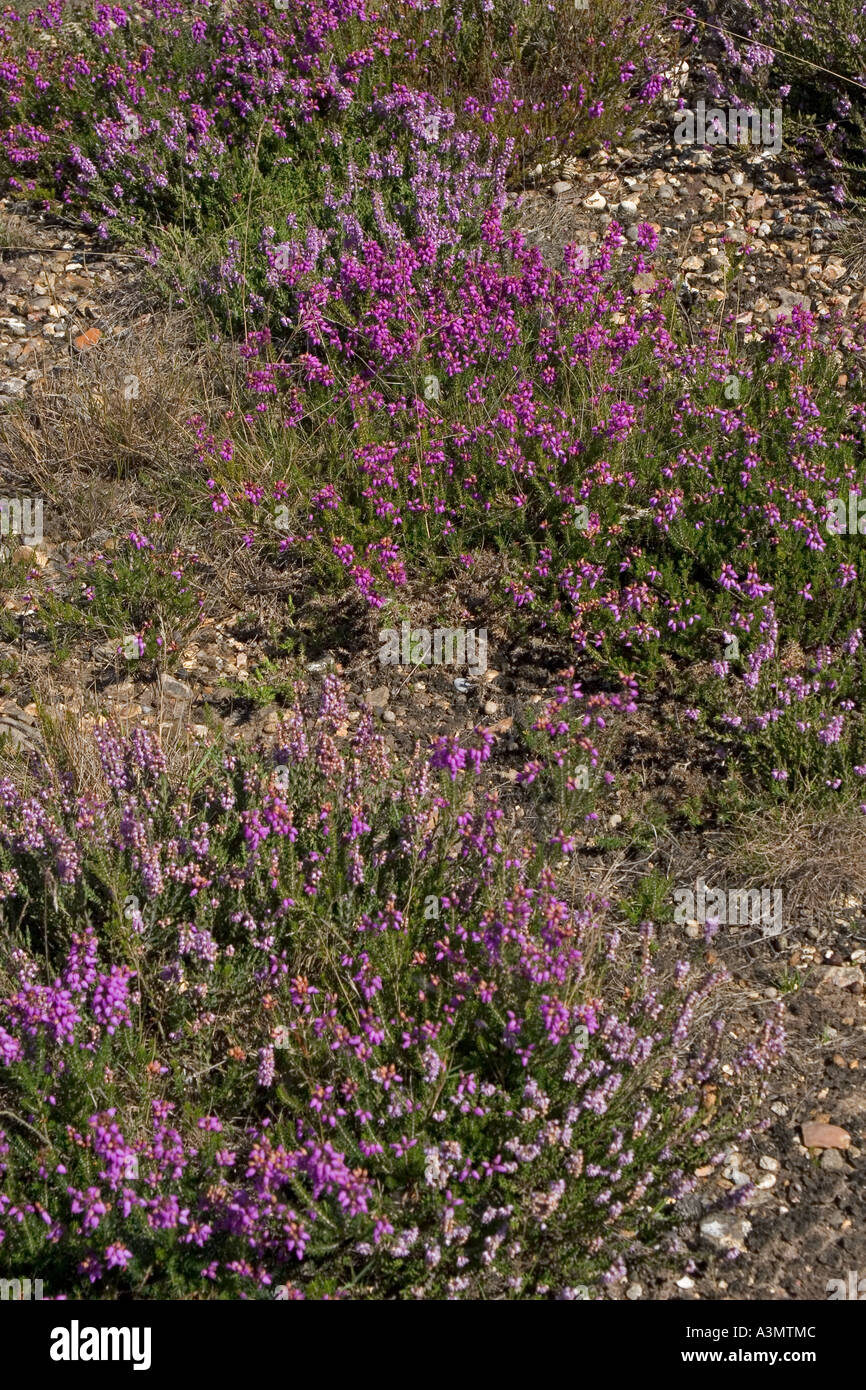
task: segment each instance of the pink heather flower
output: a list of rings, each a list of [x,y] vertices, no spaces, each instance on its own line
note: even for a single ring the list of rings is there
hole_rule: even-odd
[[[105,1251],[106,1261],[108,1268],[125,1268],[132,1258],[132,1252],[125,1248],[118,1242],[108,1246]]]
[[[259,1049],[259,1064],[257,1080],[259,1086],[267,1088],[272,1085],[275,1074],[275,1066],[274,1049],[270,1045]]]

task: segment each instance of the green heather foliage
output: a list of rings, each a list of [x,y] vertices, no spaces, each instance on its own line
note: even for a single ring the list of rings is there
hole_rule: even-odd
[[[99,733],[103,795],[76,793],[69,777],[45,776],[27,797],[0,781],[4,960],[0,1012],[3,1268],[32,1268],[52,1296],[121,1293],[150,1297],[346,1295],[368,1297],[579,1297],[582,1287],[597,1291],[655,1246],[701,1161],[723,1162],[719,1140],[743,1131],[743,1105],[782,1047],[777,1019],[752,1038],[726,1027],[717,1002],[725,974],[681,961],[667,984],[655,979],[653,928],[644,922],[636,954],[607,922],[604,901],[569,902],[553,868],[509,830],[499,796],[481,778],[493,740],[481,730],[463,745],[448,739],[404,762],[392,757],[367,716],[349,738],[340,683],[328,677],[317,707],[296,706],[284,721],[271,758],[211,751],[176,785],[149,735]],[[583,696],[564,686],[558,708],[582,713]]]

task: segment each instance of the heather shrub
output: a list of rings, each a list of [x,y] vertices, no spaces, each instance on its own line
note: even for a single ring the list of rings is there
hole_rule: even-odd
[[[622,142],[659,95],[692,22],[620,0],[464,0],[299,0],[205,4],[148,0],[133,11],[55,1],[0,20],[0,159],[6,192],[139,250],[161,288],[190,307],[221,385],[170,416],[186,443],[88,454],[96,478],[114,473],[136,500],[119,526],[42,571],[0,559],[0,583],[27,589],[27,637],[105,639],[100,656],[146,681],[170,668],[201,621],[241,590],[278,597],[252,620],[265,659],[231,689],[239,703],[277,705],[279,732],[250,748],[198,731],[183,754],[102,721],[86,739],[47,737],[44,759],[3,753],[0,787],[0,1271],[41,1277],[52,1298],[594,1298],[667,1250],[699,1179],[721,1164],[728,1141],[748,1139],[783,1042],[780,1005],[744,1004],[706,939],[668,939],[672,879],[637,851],[652,836],[652,789],[630,798],[629,739],[653,697],[692,757],[771,801],[856,801],[866,769],[856,501],[862,482],[862,369],[848,330],[799,311],[744,343],[731,314],[699,326],[660,270],[657,229],[638,223],[631,244],[616,221],[551,265],[521,237],[506,195],[532,171],[601,141]],[[383,629],[448,606],[441,621],[488,623],[507,666],[544,649],[544,696],[508,689],[499,722],[400,752],[332,675],[313,693],[296,674],[307,640],[370,676]],[[743,51],[727,40],[720,91],[780,91],[794,117],[857,132],[857,104],[838,97],[841,67],[806,93],[793,61],[766,50],[799,16],[739,7],[733,21],[754,39]],[[629,896],[586,893],[588,855],[614,848],[636,874]],[[799,54],[822,63],[841,41],[822,22],[808,29]],[[32,428],[37,473],[60,455]],[[748,255],[729,246],[731,280]]]
[[[101,774],[84,790],[72,769],[35,771],[21,787],[3,780],[0,1050],[0,1107],[3,1121],[0,1268],[31,1268],[52,1296],[221,1297],[568,1297],[594,1296],[657,1246],[700,1162],[720,1163],[722,1141],[748,1124],[749,1096],[782,1047],[777,1019],[748,1037],[723,1021],[724,971],[684,960],[660,974],[652,925],[622,935],[602,900],[575,901],[555,863],[539,864],[488,776],[495,739],[482,728],[465,741],[440,740],[401,763],[364,716],[352,722],[338,681],[328,677],[317,706],[302,694],[270,751],[199,750],[177,781],[150,735],[97,732]]]
[[[654,679],[674,677],[696,718],[734,757],[743,746],[751,779],[854,794],[864,756],[857,700],[860,683],[856,534],[829,534],[833,502],[858,486],[862,422],[858,352],[842,331],[798,312],[743,348],[729,325],[691,333],[655,265],[656,232],[643,225],[632,248],[614,221],[593,247],[570,247],[555,269],[526,247],[502,211],[505,186],[527,151],[513,118],[533,107],[532,134],[558,148],[545,88],[582,43],[603,53],[596,86],[629,33],[652,69],[639,16],[627,28],[619,11],[554,12],[533,2],[368,13],[357,0],[326,6],[297,2],[284,11],[245,3],[205,19],[186,6],[154,4],[136,18],[101,10],[87,27],[59,5],[6,23],[16,52],[31,32],[45,41],[4,73],[9,111],[30,113],[7,132],[7,154],[22,192],[48,187],[67,209],[146,241],[162,278],[193,292],[248,365],[245,393],[224,419],[193,419],[199,523],[224,554],[239,548],[329,594],[350,593],[384,618],[426,578],[467,580],[484,565],[490,610],[512,632],[548,632],[604,674],[628,667]],[[58,635],[84,622],[164,657],[161,628],[183,631],[200,603],[196,556],[129,534],[137,555],[95,559],[77,597],[42,596],[42,620]],[[594,121],[589,82],[572,96]],[[153,38],[145,63],[137,57],[139,31]],[[179,79],[194,75],[200,110]]]
[[[391,627],[430,581],[461,586],[483,581],[485,615],[508,635],[544,634],[603,679],[626,668],[651,681],[672,681],[691,719],[756,786],[784,795],[796,787],[823,798],[861,797],[859,768],[866,765],[859,701],[862,681],[857,512],[850,526],[849,494],[860,495],[863,416],[859,351],[843,328],[798,311],[740,347],[709,328],[687,336],[678,329],[671,289],[654,265],[654,230],[643,224],[631,249],[614,221],[592,253],[567,247],[561,268],[550,268],[493,209],[481,220],[476,241],[453,249],[428,235],[362,239],[355,252],[329,259],[327,237],[283,242],[288,259],[278,265],[272,242],[252,256],[272,288],[241,348],[247,379],[237,410],[192,419],[183,534],[156,515],[146,535],[131,530],[116,552],[76,566],[78,589],[60,598],[34,576],[35,617],[56,642],[83,625],[134,645],[131,656],[169,660],[207,601],[208,568],[200,555],[242,556],[257,574],[338,600],[359,641],[378,649],[373,621]],[[241,293],[226,277],[213,289],[229,320],[244,317]]]
[[[782,104],[785,146],[792,159],[815,172],[817,160],[825,159],[828,178],[835,179],[834,195],[844,202],[846,183],[862,194],[863,155],[866,138],[864,101],[866,25],[861,6],[851,0],[814,0],[791,7],[774,0],[760,5],[748,0],[725,0],[719,5],[696,12],[713,27],[710,63],[698,55],[695,75],[710,94],[723,102],[749,100]]]
[[[197,629],[206,608],[206,580],[204,562],[174,535],[168,534],[158,513],[148,527],[155,538],[132,530],[110,553],[99,552],[78,563],[73,560],[67,568],[70,583],[61,594],[48,584],[39,604],[40,620],[53,647],[62,649],[69,640],[85,635],[116,642],[116,655],[134,663],[144,659],[165,669],[184,640]]]
[[[442,94],[461,119],[485,123],[514,145],[515,177],[531,170],[536,160],[550,160],[575,153],[600,140],[624,139],[667,86],[666,72],[675,64],[674,33],[658,25],[659,9],[645,3],[604,0],[580,8],[573,0],[467,0],[450,0],[445,4],[397,4],[404,50],[419,66],[405,68],[407,83],[421,77],[431,90]],[[399,58],[392,48],[391,64],[400,75]]]
[[[187,0],[148,0],[133,12],[96,5],[91,19],[65,0],[54,1],[24,17],[7,10],[0,33],[11,55],[0,76],[3,163],[9,187],[83,218],[105,236],[131,238],[183,262],[214,246],[219,264],[237,240],[245,263],[247,243],[288,213],[307,224],[310,208],[350,208],[352,226],[411,222],[436,193],[436,171],[477,191],[491,158],[516,174],[529,158],[554,156],[604,137],[653,102],[662,88],[662,45],[652,38],[649,5],[610,0],[586,14],[529,0],[474,0],[469,6],[414,3],[369,10],[362,0],[293,0],[284,6],[236,0],[213,12]]]
[[[493,572],[484,567],[488,610],[513,630],[552,632],[603,673],[625,665],[653,676],[678,674],[678,685],[717,737],[757,733],[748,761],[752,778],[792,774],[852,792],[863,756],[861,723],[851,702],[861,683],[856,527],[835,533],[836,504],[859,487],[862,416],[858,351],[842,329],[798,311],[739,348],[709,329],[686,336],[673,328],[671,288],[653,268],[654,232],[645,225],[632,251],[614,221],[593,253],[567,247],[562,268],[551,269],[491,212],[483,219],[480,246],[438,253],[427,239],[401,239],[389,253],[376,241],[321,276],[302,254],[276,294],[291,290],[291,339],[265,328],[247,338],[249,410],[217,425],[195,421],[197,448],[219,527],[234,528],[278,571],[303,563],[319,584],[338,590],[348,580],[382,622],[424,576],[469,580],[492,545],[501,557]]]

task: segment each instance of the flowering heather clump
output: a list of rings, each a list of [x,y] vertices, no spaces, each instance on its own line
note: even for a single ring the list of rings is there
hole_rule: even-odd
[[[177,220],[188,230],[221,227],[223,215],[240,201],[251,162],[264,177],[274,208],[304,212],[312,197],[339,211],[347,236],[358,228],[358,212],[372,214],[383,232],[410,207],[422,227],[439,218],[437,180],[454,178],[455,191],[476,198],[486,156],[476,163],[481,137],[508,162],[518,144],[524,159],[560,154],[564,138],[586,141],[634,119],[661,91],[664,44],[653,37],[651,7],[610,0],[599,15],[557,17],[543,0],[478,0],[442,6],[411,0],[370,7],[365,0],[289,0],[278,8],[261,0],[231,0],[217,12],[192,0],[145,0],[132,11],[96,4],[92,20],[81,24],[69,0],[54,0],[26,15],[7,9],[0,24],[0,40],[9,56],[0,69],[3,160],[10,190],[31,193],[82,215],[105,236]]]
[[[266,1296],[285,1285],[296,1298],[341,1292],[363,1297],[562,1296],[581,1283],[600,1289],[657,1242],[671,1204],[694,1186],[693,1170],[744,1124],[751,1078],[772,1067],[782,1042],[777,1021],[745,1044],[727,1029],[717,1006],[724,974],[681,962],[668,984],[656,977],[650,923],[635,957],[607,925],[604,901],[575,903],[514,829],[483,771],[493,740],[479,731],[460,758],[418,750],[408,762],[394,759],[367,717],[347,737],[343,689],[329,677],[316,708],[304,699],[285,719],[271,755],[214,751],[189,786],[174,786],[155,741],[103,732],[98,743],[106,789],[99,799],[51,781],[28,795],[2,784],[3,933],[9,947],[0,1000],[0,1099],[6,1117],[0,1168],[0,1257],[7,1268],[23,1260],[67,1297],[138,1290],[139,1296]],[[45,899],[52,903],[48,961],[42,952]],[[720,1088],[712,1116],[703,1101],[707,1085]],[[167,1273],[141,1287],[154,1267]]]
[[[242,545],[253,561],[292,571],[383,616],[419,584],[471,573],[495,548],[501,555],[489,602],[511,629],[547,633],[600,673],[673,671],[704,733],[733,755],[746,743],[749,778],[848,794],[866,754],[857,702],[860,687],[858,538],[828,532],[834,502],[860,485],[863,421],[859,348],[848,330],[799,310],[738,349],[732,324],[682,331],[659,260],[655,226],[639,223],[633,247],[614,219],[591,250],[566,246],[561,266],[551,268],[514,228],[504,189],[534,140],[551,155],[560,137],[548,123],[561,108],[578,145],[593,125],[613,61],[622,117],[658,91],[661,68],[640,17],[615,10],[563,18],[535,0],[369,9],[359,0],[292,0],[285,10],[243,1],[215,15],[183,2],[146,5],[134,15],[99,7],[90,26],[73,25],[59,0],[46,10],[3,19],[15,57],[4,71],[10,187],[37,194],[133,240],[215,316],[247,367],[243,408],[191,423],[201,479],[199,520],[228,552]],[[115,638],[119,629],[150,659],[161,654],[155,606],[189,620],[202,600],[190,586],[198,558],[132,534],[132,561],[92,560],[76,603],[43,600],[42,617],[55,630],[75,625],[83,611]],[[555,104],[542,85],[575,44],[590,67]],[[122,620],[130,589],[135,597],[132,625]],[[197,239],[196,265],[188,258],[187,232]],[[790,668],[792,645],[803,655],[802,670]]]
[[[0,179],[9,198],[87,236],[138,252],[151,288],[186,306],[200,380],[163,409],[171,449],[134,444],[165,368],[140,375],[115,412],[98,368],[113,334],[73,336],[87,390],[69,393],[59,450],[27,397],[8,416],[37,483],[99,408],[104,447],[72,460],[81,482],[69,531],[113,471],[123,524],[93,533],[93,553],[19,545],[0,568],[28,591],[5,606],[0,629],[60,655],[77,636],[94,637],[88,700],[104,686],[98,661],[125,670],[123,729],[101,717],[86,744],[45,712],[42,735],[3,709],[0,780],[0,1273],[25,1267],[56,1296],[115,1298],[553,1298],[596,1297],[652,1261],[690,1192],[769,1119],[755,1118],[784,1047],[781,1002],[791,973],[734,996],[714,918],[665,940],[674,822],[727,828],[752,791],[779,821],[807,801],[856,804],[866,775],[860,501],[866,416],[858,328],[799,308],[745,334],[734,291],[752,251],[717,228],[728,265],[715,316],[687,315],[664,268],[663,231],[613,199],[613,170],[692,43],[708,53],[702,18],[616,0],[288,0],[144,0],[133,8],[54,1],[0,16]],[[828,150],[858,136],[856,37],[864,23],[845,0],[819,0],[801,52],[826,68],[811,97],[775,45],[804,17],[775,3],[753,16],[750,0],[726,0],[710,18],[753,37],[720,36],[709,91],[779,90],[788,139],[819,114]],[[416,680],[417,707],[387,684],[384,734],[352,684],[376,666],[376,629],[412,632],[477,621],[485,661]],[[560,255],[530,246],[522,188],[602,141],[607,218]],[[266,702],[268,738],[250,746],[187,721],[193,706],[223,699],[239,719]]]
[[[846,176],[852,176],[860,193],[866,112],[862,98],[866,84],[866,16],[858,0],[811,0],[808,5],[787,6],[780,0],[722,0],[709,17],[714,41],[708,52],[696,51],[695,76],[715,102],[738,105],[747,99],[781,101],[784,114],[786,146],[800,167],[815,167],[815,160],[826,160],[826,172],[835,200],[844,203]],[[683,30],[695,45],[699,43],[699,26],[686,19]]]
[[[674,657],[687,688],[696,657],[710,674],[694,698],[714,735],[759,730],[766,755],[749,763],[754,774],[791,759],[788,708],[794,709],[800,771],[851,786],[851,775],[828,750],[826,728],[861,761],[861,726],[846,717],[853,688],[859,685],[857,537],[833,534],[834,502],[857,487],[863,427],[859,349],[841,325],[820,325],[800,309],[736,356],[709,329],[686,343],[671,331],[667,282],[652,267],[653,229],[645,225],[636,253],[629,251],[615,221],[590,259],[567,247],[562,268],[554,271],[492,209],[482,221],[480,245],[442,253],[425,237],[402,239],[389,251],[374,239],[306,285],[293,285],[293,348],[281,357],[269,330],[247,338],[248,387],[256,409],[225,425],[228,440],[193,421],[202,466],[216,470],[227,441],[273,455],[279,475],[265,488],[227,486],[218,512],[223,528],[239,527],[279,567],[306,561],[330,569],[336,587],[348,576],[363,602],[379,610],[436,566],[443,576],[474,562],[465,537],[495,535],[506,551],[494,602],[508,621],[534,625],[570,640],[576,655],[610,673],[625,663],[650,670]],[[787,688],[784,656],[793,641],[826,669],[832,649],[833,674]],[[315,468],[306,461],[305,431],[316,421],[318,453]],[[840,387],[832,353],[849,369]]]

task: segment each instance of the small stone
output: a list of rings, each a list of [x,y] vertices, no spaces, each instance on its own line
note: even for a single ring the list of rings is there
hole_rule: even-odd
[[[374,711],[384,711],[390,700],[390,691],[388,686],[383,685],[365,693],[364,698],[364,702],[368,708]]]
[[[5,737],[10,740],[13,748],[27,752],[32,748],[39,748],[41,744],[41,736],[38,730],[31,727],[22,721],[17,720],[7,713],[0,713],[0,737]]]
[[[15,397],[23,395],[26,389],[26,380],[18,377],[10,377],[0,382],[0,393],[11,397]]]
[[[552,191],[554,195],[561,196],[572,190],[573,186],[570,182],[564,180],[560,180],[552,185]]]
[[[677,1281],[677,1287],[684,1290],[690,1290],[695,1286],[693,1281],[690,1276],[686,1275]]]
[[[393,710],[385,709],[382,716],[384,721],[390,723],[396,722],[396,715]]]
[[[484,705],[484,714],[491,716],[497,714],[498,706],[493,700],[488,700]]]
[[[596,191],[583,200],[583,206],[591,211],[600,212],[604,210],[607,206],[607,201],[603,195]]]
[[[765,1173],[756,1182],[756,1187],[761,1190],[768,1190],[774,1187],[777,1181],[777,1176],[773,1173]]]
[[[704,270],[704,259],[699,256],[695,255],[687,258],[682,262],[682,269],[688,272],[699,272]]]
[[[774,1157],[768,1156],[762,1156],[759,1161],[759,1167],[765,1171],[775,1173],[779,1171],[779,1162]]]
[[[626,1291],[626,1297],[632,1301],[637,1301],[642,1297],[643,1293],[642,1287],[638,1282],[630,1285]]]
[[[841,1153],[836,1149],[826,1149],[822,1154],[820,1162],[820,1166],[824,1171],[831,1172],[847,1172],[847,1165]]]
[[[638,205],[636,201],[632,199],[627,199],[620,202],[617,206],[616,211],[619,216],[628,219],[633,219],[637,217],[638,213]]]
[[[191,701],[193,697],[192,689],[188,684],[169,675],[163,675],[161,683],[163,694],[172,699],[183,701]]]
[[[102,335],[98,328],[94,327],[77,336],[74,340],[74,346],[80,352],[86,351],[97,344]]]
[[[734,1165],[723,1168],[723,1176],[733,1183],[734,1187],[738,1188],[746,1186],[751,1183],[750,1177]]]
[[[845,990],[864,983],[864,977],[862,969],[858,966],[831,966],[825,970],[818,986],[819,992],[828,989],[834,989]]]
[[[806,1148],[833,1149],[847,1149],[851,1142],[850,1136],[847,1131],[836,1125],[816,1122],[803,1122],[801,1126],[802,1142]]]
[[[743,1254],[746,1250],[746,1238],[751,1229],[751,1222],[734,1212],[724,1212],[705,1218],[700,1224],[700,1231],[706,1240],[718,1249],[725,1251],[733,1249]]]
[[[608,820],[608,826],[610,829],[614,829],[621,825],[623,818],[619,813],[613,813]]]
[[[810,297],[790,290],[786,287],[774,287],[772,291],[779,301],[779,308],[773,311],[772,316],[775,320],[784,315],[789,315],[794,307],[798,306],[806,311],[810,311],[812,302]]]
[[[43,547],[33,547],[24,545],[18,548],[13,554],[12,558],[14,562],[24,562],[42,569],[48,565],[48,552]]]

